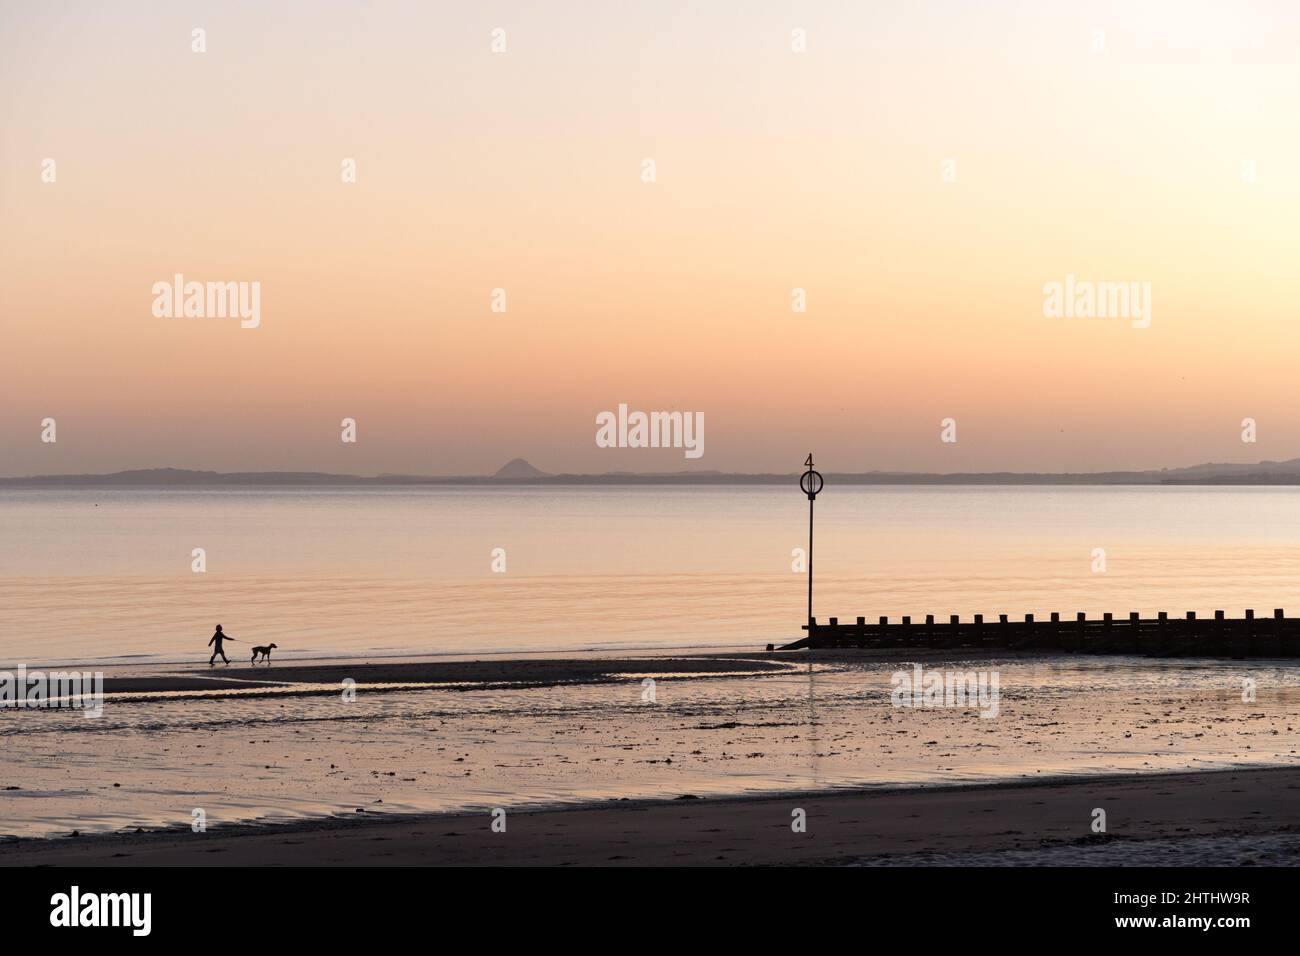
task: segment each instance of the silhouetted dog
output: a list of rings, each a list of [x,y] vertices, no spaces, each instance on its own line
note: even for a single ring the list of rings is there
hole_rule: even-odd
[[[271,650],[277,647],[277,644],[272,643],[267,646],[254,646],[252,649],[252,664],[258,663],[258,658],[261,654],[263,662],[269,665],[270,662]]]

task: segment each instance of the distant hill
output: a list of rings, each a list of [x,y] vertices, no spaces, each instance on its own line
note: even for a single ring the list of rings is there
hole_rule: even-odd
[[[512,480],[542,478],[548,477],[548,474],[536,468],[529,462],[521,458],[515,458],[503,465],[492,477],[496,479]]]
[[[612,472],[593,474],[549,474],[516,457],[490,476],[351,475],[313,472],[244,472],[228,473],[167,468],[142,469],[103,474],[48,475],[0,479],[0,487],[193,487],[216,486],[344,486],[544,484],[573,485],[770,485],[794,483],[798,473],[727,473],[705,470],[652,473]],[[984,472],[980,473],[929,473],[909,472],[825,473],[828,484],[868,485],[1300,485],[1300,459],[1251,463],[1208,463],[1182,468],[1140,471],[1065,473]]]

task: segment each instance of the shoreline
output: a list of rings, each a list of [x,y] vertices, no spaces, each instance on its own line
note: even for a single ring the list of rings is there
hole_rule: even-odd
[[[787,672],[807,666],[931,662],[1112,662],[1130,659],[1174,666],[1242,664],[1293,666],[1294,658],[1284,656],[1230,657],[1217,655],[1153,656],[1128,652],[1080,653],[1042,648],[962,647],[927,647],[809,648],[768,651],[756,643],[752,648],[730,646],[534,652],[450,652],[444,655],[401,654],[390,658],[368,656],[277,659],[270,667],[242,662],[208,667],[203,661],[139,662],[81,660],[76,662],[0,664],[0,672],[73,671],[103,674],[104,693],[166,693],[204,689],[235,689],[260,684],[270,687],[296,684],[319,685],[350,677],[356,681],[390,684],[468,683],[544,685],[626,679],[627,672],[645,667],[668,676],[722,677],[757,671]]]
[[[307,865],[771,865],[776,864],[997,865],[1003,853],[1008,865],[1068,851],[1086,862],[1088,854],[1138,854],[1173,850],[1184,865],[1300,865],[1299,767],[1084,775],[970,784],[838,788],[784,793],[643,800],[613,799],[542,808],[505,810],[506,833],[492,831],[492,812],[405,813],[341,816],[274,824],[234,823],[196,834],[183,827],[71,837],[17,838],[0,841],[0,866]],[[1232,836],[1231,852],[1246,859],[1214,859],[1226,851],[1210,838]],[[790,822],[795,808],[806,811],[807,832],[794,833]],[[1092,833],[1095,808],[1107,811],[1107,832]]]
[[[647,672],[657,677],[699,679],[788,673],[795,664],[760,651],[755,653],[567,658],[547,656],[531,659],[505,656],[497,659],[372,661],[359,658],[350,662],[309,663],[285,662],[268,666],[238,665],[211,667],[191,664],[185,668],[148,668],[152,673],[121,666],[103,676],[102,691],[106,698],[124,694],[123,704],[132,698],[148,699],[149,695],[184,696],[198,700],[238,693],[244,696],[337,695],[346,679],[370,691],[397,691],[427,688],[477,690],[548,687],[626,681]],[[64,668],[24,667],[27,676],[39,672],[59,672]],[[67,671],[92,673],[84,666],[68,666]]]
[[[560,645],[539,648],[499,647],[438,651],[411,649],[405,650],[307,653],[303,656],[276,656],[272,670],[295,668],[364,665],[382,667],[418,664],[426,665],[500,662],[632,660],[683,657],[713,659],[740,656],[767,655],[762,640],[726,644],[704,643],[567,648]],[[207,668],[206,653],[178,659],[157,659],[149,655],[68,658],[53,660],[0,662],[0,670],[14,671],[21,666],[29,670],[81,669],[134,674],[145,672],[167,674],[182,670],[189,676],[221,673],[228,670],[224,666]],[[237,665],[232,657],[232,668],[238,670],[250,667],[241,660]]]

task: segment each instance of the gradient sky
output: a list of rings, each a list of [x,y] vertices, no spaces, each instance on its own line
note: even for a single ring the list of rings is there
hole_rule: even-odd
[[[825,470],[1092,470],[1300,456],[1300,56],[1300,9],[1293,3],[818,2],[490,3],[68,3],[0,1],[0,445],[0,475],[159,467],[463,474],[490,471],[517,454],[548,470],[796,470],[811,448]],[[179,271],[189,279],[261,281],[262,327],[242,330],[237,321],[154,318],[151,286]],[[595,415],[625,402],[635,409],[703,411],[707,452],[597,449]],[[1045,319],[1042,287],[1065,277],[1152,282],[1152,327],[1138,330],[1122,319]],[[358,420],[358,444],[339,442],[341,418]],[[942,418],[958,420],[957,444],[939,442]],[[509,312],[489,311],[492,288],[507,288]],[[791,288],[807,288],[808,313],[790,311]],[[1240,442],[1240,421],[1258,420],[1258,444]],[[340,182],[342,158],[356,157],[359,182]],[[40,442],[40,420],[57,419],[58,443]],[[506,29],[508,53],[490,53],[492,28]],[[807,30],[808,53],[789,52],[793,28]],[[658,183],[640,182],[642,158],[657,160]],[[207,29],[207,53],[190,52],[192,28]],[[40,181],[44,158],[57,160],[57,183]],[[943,159],[956,160],[956,182],[942,181]]]

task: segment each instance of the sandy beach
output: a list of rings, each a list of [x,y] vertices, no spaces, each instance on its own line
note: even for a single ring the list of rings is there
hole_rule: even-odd
[[[0,729],[14,773],[0,796],[0,864],[543,864],[985,864],[1292,863],[1300,840],[1299,678],[1283,663],[1016,656],[899,659],[873,652],[451,660],[287,662],[267,667],[120,667],[105,673],[103,716],[94,720],[69,711],[12,711]],[[975,707],[900,708],[891,697],[892,678],[920,666],[998,674],[1000,694],[995,713]],[[1244,702],[1240,688],[1247,677],[1258,685],[1255,699]],[[1104,833],[1091,828],[1098,807],[1107,813]],[[505,811],[505,833],[491,829],[495,810]],[[791,829],[795,810],[804,810],[806,832]]]
[[[246,826],[199,834],[184,830],[8,842],[0,846],[0,866],[519,865],[741,865],[796,864],[932,865],[1058,863],[1073,865],[1298,865],[1300,854],[1300,769],[1210,772],[951,788],[865,790],[743,799],[682,799],[652,802],[615,801],[563,809],[507,813],[505,832],[493,832],[490,813],[338,819],[270,827]],[[1103,836],[1091,832],[1092,811],[1104,807],[1109,829]],[[807,832],[793,833],[790,822],[795,809],[806,811]]]

